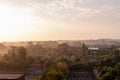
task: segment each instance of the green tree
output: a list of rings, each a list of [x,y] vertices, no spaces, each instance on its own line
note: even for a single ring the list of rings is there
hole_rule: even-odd
[[[57,67],[57,69],[61,71],[65,74],[67,70],[67,64],[62,62],[59,62],[56,67]]]
[[[65,74],[67,70],[67,65],[66,64],[62,62],[59,62],[49,67],[44,73],[41,78],[38,79],[40,80],[64,80],[66,74]]]
[[[117,72],[117,77],[116,75],[117,80],[120,80],[120,63],[118,63],[115,67],[115,68]]]

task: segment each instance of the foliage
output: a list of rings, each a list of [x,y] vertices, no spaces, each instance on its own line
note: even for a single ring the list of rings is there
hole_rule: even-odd
[[[67,66],[65,63],[59,62],[57,63],[54,65],[53,65],[46,70],[41,79],[38,80],[64,80],[66,74]]]
[[[120,53],[118,56],[118,53],[113,54],[112,56],[108,56],[110,57],[108,58],[103,59],[100,63],[100,65],[98,65],[98,69],[100,76],[100,80],[120,80],[120,62],[119,64],[120,60],[120,56],[119,58]]]
[[[0,70],[3,71],[3,70],[6,71],[23,71],[29,64],[28,60],[27,59],[27,53],[25,48],[21,47],[20,47],[16,49],[11,49],[8,53],[3,56],[1,61],[0,62]]]

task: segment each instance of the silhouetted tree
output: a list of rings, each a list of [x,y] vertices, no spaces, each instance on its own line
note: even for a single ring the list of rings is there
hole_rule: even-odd
[[[84,42],[82,45],[82,54],[85,55],[88,53],[88,48],[85,44]]]

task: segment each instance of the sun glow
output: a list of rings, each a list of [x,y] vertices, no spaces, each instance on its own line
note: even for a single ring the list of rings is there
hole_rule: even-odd
[[[31,20],[33,19],[31,19],[32,17],[27,14],[23,11],[20,11],[22,10],[15,8],[17,9],[8,6],[2,5],[0,5],[0,37],[4,39],[2,40],[8,40],[10,35],[11,37],[15,36],[13,37],[18,36],[21,34],[27,33],[26,32],[26,31],[23,30],[29,30],[27,32],[29,32],[30,28],[31,30],[30,26],[32,22]],[[12,35],[14,36],[11,36]]]

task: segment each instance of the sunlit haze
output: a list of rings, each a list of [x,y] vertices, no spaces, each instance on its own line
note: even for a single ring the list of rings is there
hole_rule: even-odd
[[[0,0],[0,41],[23,41],[52,40],[71,40],[90,39],[111,38],[118,39],[120,38],[120,0]]]

